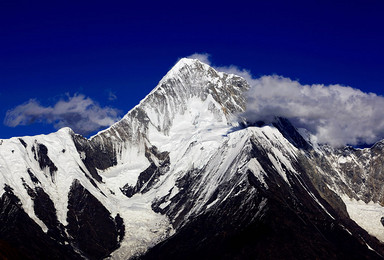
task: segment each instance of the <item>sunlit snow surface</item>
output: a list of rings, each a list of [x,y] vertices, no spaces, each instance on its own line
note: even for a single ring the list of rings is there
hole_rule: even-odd
[[[30,187],[35,187],[27,171],[30,169],[40,182],[37,186],[41,186],[48,195],[49,195],[55,206],[58,219],[62,224],[66,225],[68,198],[68,193],[74,179],[78,179],[96,198],[102,197],[100,192],[93,186],[79,168],[86,169],[77,151],[72,139],[69,128],[64,128],[55,133],[30,137],[21,137],[27,147],[24,147],[19,138],[12,138],[8,140],[3,140],[0,148],[0,184],[2,188],[6,184],[10,186],[17,197],[21,200],[22,206],[29,216],[37,222],[46,233],[47,230],[44,224],[35,215],[33,208],[33,202],[31,198],[28,194],[23,182]],[[40,169],[39,164],[36,160],[32,148],[37,149],[38,144],[44,144],[48,150],[48,156],[58,169],[52,177],[48,168]]]
[[[380,221],[383,216],[384,218],[384,208],[377,203],[370,202],[366,203],[361,200],[358,201],[354,199],[350,199],[348,196],[343,196],[342,198],[347,207],[347,211],[351,218],[353,220],[370,234],[374,236],[380,240],[380,241],[384,242],[384,227]]]

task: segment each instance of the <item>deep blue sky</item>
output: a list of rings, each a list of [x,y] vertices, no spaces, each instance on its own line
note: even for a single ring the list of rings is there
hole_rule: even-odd
[[[179,58],[196,53],[209,53],[214,66],[227,66],[233,64],[251,71],[254,76],[276,74],[298,80],[304,84],[320,83],[327,84],[337,83],[384,95],[384,6],[383,0],[371,1],[233,1],[178,1],[174,2],[156,1],[28,1],[6,0],[0,2],[0,138],[48,133],[56,130],[50,124],[38,123],[27,126],[8,127],[2,124],[7,111],[34,98],[43,106],[52,106],[66,95],[83,94],[104,106],[120,109],[123,115],[148,94]],[[114,100],[107,99],[110,92],[118,97]]]

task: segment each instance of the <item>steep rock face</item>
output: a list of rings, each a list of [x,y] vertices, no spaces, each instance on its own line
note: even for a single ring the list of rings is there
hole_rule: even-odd
[[[51,160],[48,155],[48,151],[47,147],[43,144],[36,143],[36,145],[31,147],[33,148],[30,150],[34,153],[34,157],[39,163],[40,169],[42,170],[47,169],[49,172],[52,180],[54,183],[55,173],[57,171],[57,167],[55,165]],[[21,143],[26,147],[27,146],[25,142]]]
[[[28,193],[34,202],[34,210],[38,218],[46,225],[48,229],[47,234],[48,235],[58,241],[62,244],[66,243],[68,240],[67,236],[64,230],[64,226],[57,220],[56,210],[52,201],[50,198],[41,187],[36,187],[34,190],[26,184],[25,185]]]
[[[63,243],[56,240],[57,236],[54,234],[45,234],[41,229],[24,211],[20,201],[15,195],[13,191],[9,186],[5,186],[3,194],[0,199],[0,233],[1,247],[4,251],[2,254],[11,259],[82,259],[77,253],[73,252],[71,248]]]
[[[310,166],[314,169],[312,177],[317,179],[319,184],[327,187],[336,193],[346,206],[348,212],[348,216],[381,242],[384,242],[384,230],[380,220],[384,216],[383,199],[383,166],[382,162],[383,158],[382,141],[380,141],[371,148],[359,149],[348,147],[336,149],[326,145],[318,147],[307,155],[311,158]]]
[[[351,147],[347,147],[343,149],[335,150],[329,147],[325,152],[330,161],[338,172],[340,177],[351,191],[353,195],[367,203],[371,201],[381,203],[379,204],[384,205],[384,173],[383,171],[384,159],[383,155],[384,151],[384,146],[382,141],[375,144],[372,148],[366,149],[356,149]]]
[[[72,185],[69,195],[68,210],[68,224],[67,229],[73,244],[81,251],[83,256],[92,259],[102,259],[106,257],[119,246],[119,242],[123,239],[124,233],[124,227],[121,222],[121,218],[118,214],[115,219],[111,218],[110,214],[107,209],[82,186],[79,181],[75,180]]]

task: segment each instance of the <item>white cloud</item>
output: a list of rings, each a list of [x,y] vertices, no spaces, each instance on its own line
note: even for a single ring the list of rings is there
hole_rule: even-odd
[[[186,57],[187,58],[192,59],[196,59],[206,64],[211,65],[210,58],[210,54],[204,53],[195,53]]]
[[[301,127],[305,128],[317,136],[319,142],[339,146],[347,144],[353,145],[362,144],[372,144],[380,139],[384,138],[384,116],[382,112],[384,109],[384,97],[371,93],[366,93],[354,88],[337,85],[324,86],[320,84],[310,85],[303,85],[296,81],[287,78],[276,76],[264,76],[257,79],[248,79],[251,87],[247,94],[247,109],[243,116],[249,121],[257,121],[259,120],[269,122],[276,116],[288,118],[297,127]]]
[[[199,61],[211,66],[218,71],[223,72],[225,72],[229,74],[234,74],[242,77],[248,81],[252,81],[252,76],[250,72],[249,71],[245,69],[241,69],[238,67],[234,65],[226,66],[214,66],[210,60],[211,55],[207,53],[195,53],[191,55],[186,57],[186,58],[199,60]]]
[[[109,101],[113,101],[117,99],[117,97],[115,93],[111,90],[108,90],[108,99]]]
[[[119,119],[120,110],[108,107],[103,108],[96,102],[90,98],[81,94],[77,94],[73,96],[67,96],[67,99],[58,101],[54,106],[42,106],[34,98],[25,103],[7,111],[4,124],[11,127],[15,127],[19,125],[29,125],[38,122],[44,122],[49,124],[53,124],[56,129],[64,127],[71,127],[76,132],[85,135],[89,134],[103,127],[108,127]]]

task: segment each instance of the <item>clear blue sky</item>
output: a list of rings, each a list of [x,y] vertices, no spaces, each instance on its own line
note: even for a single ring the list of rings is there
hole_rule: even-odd
[[[254,76],[276,74],[298,80],[304,84],[320,83],[325,84],[337,83],[384,95],[384,6],[383,0],[349,1],[198,1],[34,1],[0,0],[0,138],[47,133],[56,131],[51,123],[38,122],[25,126],[8,127],[3,122],[7,111],[34,99],[43,107],[54,106],[59,100],[81,94],[95,101],[103,108],[108,106],[120,110],[122,116],[148,94],[179,58],[196,53],[209,53],[214,66],[227,66],[233,64],[251,71]]]

